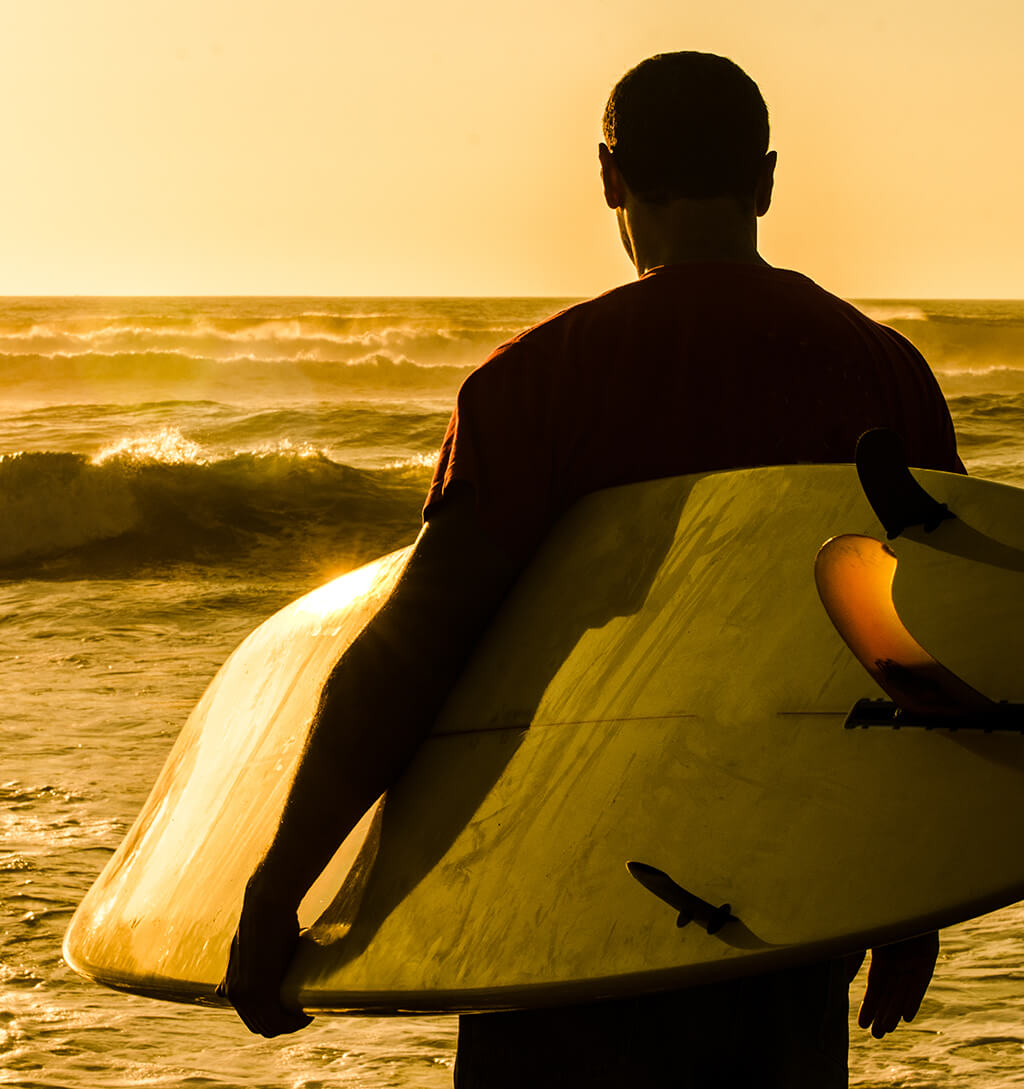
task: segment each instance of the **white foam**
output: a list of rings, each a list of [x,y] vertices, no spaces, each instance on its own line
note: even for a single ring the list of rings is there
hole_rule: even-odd
[[[172,465],[191,464],[203,465],[209,462],[199,444],[184,437],[178,428],[166,427],[155,433],[121,439],[97,453],[90,461],[96,466],[113,460],[129,463],[159,463]]]

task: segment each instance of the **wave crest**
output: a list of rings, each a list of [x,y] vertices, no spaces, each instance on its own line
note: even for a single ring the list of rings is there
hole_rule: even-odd
[[[170,430],[162,435],[127,443],[94,458],[68,453],[25,453],[0,456],[0,570],[10,576],[79,576],[102,573],[125,575],[171,564],[240,565],[269,574],[332,570],[358,563],[409,541],[415,534],[431,468],[415,459],[382,469],[360,470],[334,461],[318,451],[292,448],[287,444],[216,459]]]
[[[93,466],[116,460],[124,464],[143,464],[155,462],[166,464],[206,464],[209,459],[203,456],[201,445],[184,437],[178,428],[166,427],[154,434],[122,439],[98,452],[91,460]]]

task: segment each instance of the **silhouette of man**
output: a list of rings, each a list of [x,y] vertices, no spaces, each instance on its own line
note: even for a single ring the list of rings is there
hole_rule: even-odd
[[[310,1018],[281,1006],[279,991],[297,940],[296,906],[347,830],[396,779],[426,732],[480,633],[552,524],[577,498],[600,487],[687,473],[773,464],[850,461],[860,433],[886,426],[903,435],[912,465],[962,472],[948,411],[927,364],[907,341],[796,273],[772,268],[757,253],[757,220],[770,205],[777,154],[768,150],[768,113],[756,84],[730,60],[686,51],[649,58],[624,76],[608,99],[599,153],[604,193],[639,279],[558,314],[502,346],[466,380],[459,394],[424,510],[424,527],[390,600],[337,664],[327,684],[276,838],[248,884],[224,987],[248,1028],[269,1037],[301,1028]],[[828,1089],[847,1085],[847,964],[836,960],[667,994],[557,1009],[470,1015],[462,1019],[456,1073],[459,1089],[503,1089],[507,1086],[745,1086]],[[874,951],[859,1023],[880,1037],[916,1013],[935,966],[937,936],[929,935]]]

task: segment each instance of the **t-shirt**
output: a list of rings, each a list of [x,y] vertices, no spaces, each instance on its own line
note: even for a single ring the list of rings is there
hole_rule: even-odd
[[[479,522],[511,554],[526,558],[560,514],[578,498],[598,488],[681,474],[777,464],[852,462],[858,437],[871,427],[890,427],[903,437],[912,466],[963,472],[948,409],[929,366],[910,342],[797,273],[758,265],[704,263],[663,266],[628,284],[560,312],[500,346],[461,386],[424,508],[427,520],[455,481],[473,485]]]

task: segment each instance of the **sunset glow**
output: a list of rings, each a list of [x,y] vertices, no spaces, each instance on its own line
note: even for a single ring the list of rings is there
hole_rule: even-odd
[[[56,294],[587,295],[628,279],[631,274],[598,186],[596,147],[604,98],[622,72],[650,53],[685,48],[728,54],[757,80],[768,103],[780,160],[775,205],[763,225],[762,252],[771,263],[799,269],[847,297],[1019,297],[1024,295],[1024,207],[1018,193],[1024,158],[1018,134],[1024,81],[1019,55],[1024,9],[1017,1],[871,0],[855,5],[740,0],[724,8],[642,0],[626,9],[600,0],[524,1],[512,9],[441,0],[434,4],[251,0],[243,6],[221,0],[36,0],[5,5],[0,21],[0,80],[5,106],[0,294]]]

